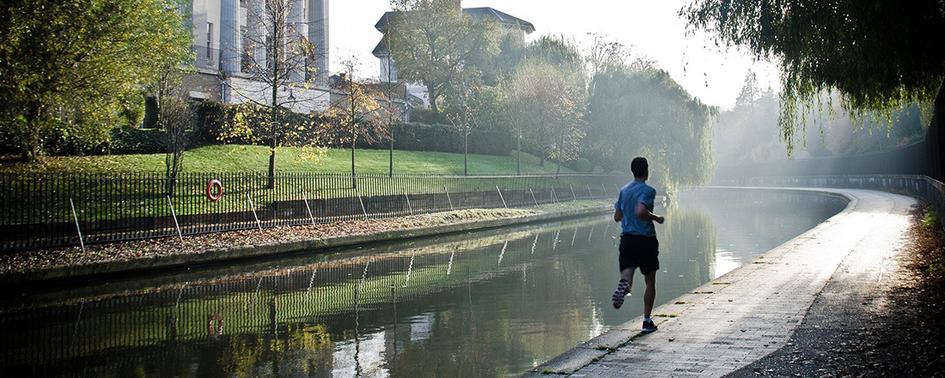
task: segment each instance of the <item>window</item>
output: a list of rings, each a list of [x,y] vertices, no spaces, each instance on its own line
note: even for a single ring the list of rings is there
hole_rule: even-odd
[[[207,23],[207,45],[206,54],[208,61],[212,61],[213,26],[213,23]]]

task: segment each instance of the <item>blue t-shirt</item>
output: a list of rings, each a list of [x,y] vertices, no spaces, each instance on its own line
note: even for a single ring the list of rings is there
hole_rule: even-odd
[[[656,236],[655,228],[652,221],[642,219],[637,216],[636,211],[638,203],[643,203],[649,211],[653,211],[656,192],[655,189],[648,185],[642,179],[629,182],[620,189],[617,202],[614,205],[615,210],[619,210],[623,213],[623,217],[621,221],[622,234],[629,234],[647,236]]]

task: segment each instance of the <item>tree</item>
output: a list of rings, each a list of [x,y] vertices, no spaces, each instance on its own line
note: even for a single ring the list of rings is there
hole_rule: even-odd
[[[479,96],[482,87],[481,84],[471,79],[467,79],[465,74],[460,74],[459,82],[454,84],[449,87],[452,94],[447,102],[446,117],[453,126],[457,128],[463,138],[464,176],[468,175],[468,145],[469,137],[472,131],[478,124],[477,115],[479,108],[476,100]]]
[[[291,0],[266,0],[251,2],[247,12],[247,22],[250,26],[244,36],[243,51],[239,52],[241,56],[242,71],[249,74],[253,80],[263,83],[263,86],[246,88],[232,88],[242,98],[252,103],[269,114],[267,142],[270,148],[267,187],[274,188],[276,148],[284,142],[284,123],[279,118],[282,109],[292,109],[295,104],[313,100],[304,96],[315,83],[315,66],[311,64],[316,58],[316,49],[314,44],[308,40],[302,29],[302,24],[292,18],[303,10],[294,8],[302,2]]]
[[[583,124],[586,102],[582,73],[566,70],[562,67],[539,61],[529,60],[519,67],[508,88],[508,105],[517,123],[516,128],[522,135],[527,134],[534,145],[541,153],[541,165],[546,158],[557,162],[559,173],[561,163],[576,159],[580,150],[580,141],[584,137]]]
[[[375,99],[380,94],[373,91],[367,86],[354,80],[355,66],[353,59],[344,63],[348,70],[341,75],[340,85],[344,93],[343,97],[331,103],[328,113],[330,121],[329,127],[333,132],[335,142],[349,144],[351,154],[351,166],[352,188],[357,188],[357,178],[355,164],[355,159],[357,142],[362,139],[370,143],[379,140],[390,137],[389,130],[380,112],[382,108]]]
[[[710,140],[711,125],[715,117],[716,110],[705,105],[690,95],[664,71],[652,68],[640,71],[625,69],[600,73],[595,76],[590,96],[588,114],[588,138],[585,150],[595,152],[593,158],[613,169],[625,172],[634,156],[645,156],[649,158],[652,175],[671,191],[676,185],[702,184],[709,178],[713,167]]]
[[[187,102],[182,98],[170,96],[164,96],[160,101],[157,125],[164,130],[166,150],[165,159],[165,174],[166,180],[165,191],[168,196],[173,196],[175,192],[176,181],[182,166],[184,152],[190,143],[189,132],[193,123],[193,114]]]
[[[931,101],[938,94],[937,117],[941,123],[945,69],[945,32],[945,17],[940,0],[921,0],[906,2],[882,0],[867,3],[851,0],[777,0],[742,0],[724,1],[698,0],[679,11],[693,30],[706,30],[712,33],[721,45],[745,45],[758,59],[774,59],[780,62],[782,71],[781,115],[779,120],[782,138],[792,147],[798,128],[804,128],[803,113],[797,109],[815,105],[823,92],[835,89],[840,93],[843,105],[855,118],[869,111],[891,112],[909,103]]]
[[[108,130],[117,123],[130,98],[141,103],[140,88],[156,80],[163,68],[183,64],[189,57],[189,32],[184,26],[178,3],[168,0],[10,0],[0,5],[0,66],[0,130],[26,161],[33,161],[42,155],[51,135],[57,134],[76,139],[79,143],[94,144],[108,139]]]
[[[388,21],[390,31],[387,36],[391,52],[401,80],[408,82],[422,83],[427,88],[431,109],[435,113],[439,113],[439,103],[446,93],[450,84],[457,82],[461,73],[470,68],[474,68],[477,62],[492,62],[492,58],[499,52],[498,41],[498,25],[492,20],[477,20],[465,15],[453,0],[393,0],[394,15]],[[467,78],[472,78],[472,72],[466,72]]]
[[[613,40],[608,40],[604,35],[597,33],[587,33],[593,39],[585,52],[585,60],[589,74],[592,79],[597,73],[604,72],[625,67],[630,56],[630,49],[621,42]]]

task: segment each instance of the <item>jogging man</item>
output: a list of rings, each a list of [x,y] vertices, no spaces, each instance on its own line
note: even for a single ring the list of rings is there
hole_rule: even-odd
[[[631,170],[634,176],[634,180],[621,187],[615,207],[614,221],[621,223],[622,230],[619,248],[619,260],[620,278],[613,295],[613,306],[618,309],[623,305],[625,295],[629,295],[635,269],[639,268],[645,279],[643,332],[652,332],[658,330],[651,317],[655,296],[655,274],[659,268],[658,253],[658,243],[653,222],[664,223],[664,217],[653,213],[656,190],[645,183],[648,177],[648,161],[642,157],[635,157],[631,163]]]

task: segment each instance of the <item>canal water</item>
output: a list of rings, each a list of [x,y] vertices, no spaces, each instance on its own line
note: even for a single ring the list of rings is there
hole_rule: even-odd
[[[40,289],[7,289],[0,306],[0,369],[4,376],[38,375],[99,376],[352,376],[443,377],[515,375],[640,314],[642,307],[642,279],[622,309],[614,310],[609,301],[617,278],[616,255],[617,226],[604,214],[587,218],[384,245],[324,254],[298,254],[274,260],[194,268],[102,282],[92,282]],[[658,228],[661,250],[657,302],[664,303],[724,273],[807,230],[841,210],[846,204],[837,198],[810,193],[734,190],[686,191],[665,211],[667,222]]]

